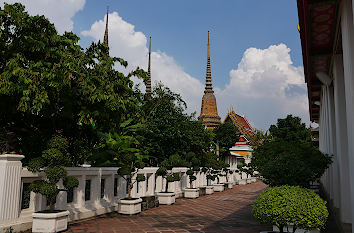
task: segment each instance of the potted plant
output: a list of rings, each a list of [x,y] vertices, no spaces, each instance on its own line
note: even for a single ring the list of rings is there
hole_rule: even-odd
[[[185,188],[184,193],[184,197],[187,198],[198,198],[199,196],[199,189],[193,187],[193,181],[195,181],[197,179],[195,175],[194,176],[195,171],[199,171],[201,169],[198,167],[193,167],[193,169],[191,169],[187,170],[186,174],[188,175],[189,179],[189,188]]]
[[[133,197],[132,192],[134,185],[146,179],[143,174],[139,174],[139,170],[145,168],[144,160],[148,159],[148,156],[143,154],[139,147],[141,138],[138,133],[139,131],[143,129],[143,125],[139,123],[135,124],[133,123],[133,119],[130,118],[119,125],[119,128],[114,132],[110,132],[103,135],[104,145],[106,148],[105,154],[109,163],[108,164],[120,167],[117,171],[118,175],[125,179],[127,186],[127,197],[123,198],[118,201],[118,212],[122,214],[126,214],[130,215],[140,213],[141,211],[141,207],[142,199],[138,197]]]
[[[233,183],[229,181],[229,175],[232,175],[233,174],[233,170],[232,172],[229,168],[224,168],[223,170],[225,175],[227,187],[228,189],[232,189],[233,185]]]
[[[237,181],[238,183],[238,185],[246,185],[247,183],[247,179],[243,179],[242,174],[243,176],[243,173],[247,170],[244,167],[244,163],[237,165],[237,170],[240,177],[241,178]]]
[[[118,213],[132,215],[132,214],[136,214],[141,212],[141,205],[142,199],[137,197],[132,197],[132,190],[136,182],[138,186],[138,182],[145,181],[145,177],[144,174],[138,174],[139,170],[143,168],[143,164],[141,163],[136,163],[132,162],[130,167],[128,166],[122,167],[118,169],[117,174],[126,180],[127,185],[128,189],[128,196],[125,198],[119,200]]]
[[[46,197],[47,201],[49,204],[49,209],[37,212],[32,214],[33,219],[32,228],[32,232],[55,232],[62,231],[67,229],[69,211],[65,210],[55,210],[56,197],[60,191],[67,191],[78,186],[79,182],[74,176],[67,176],[67,171],[64,166],[70,164],[70,159],[68,155],[68,150],[69,144],[66,139],[60,136],[54,136],[49,140],[47,149],[43,151],[41,156],[30,161],[28,166],[28,170],[34,173],[39,172],[44,172],[44,179],[34,181],[30,186],[31,191],[41,194]],[[58,181],[62,181],[64,189],[58,187]]]
[[[212,181],[215,181],[216,177],[216,176],[211,174],[207,174],[206,176],[207,180],[207,184],[208,184],[206,187],[206,193],[207,195],[215,193],[214,192],[214,186],[212,185]]]
[[[254,203],[252,212],[254,216],[261,224],[274,225],[280,230],[277,232],[294,232],[298,229],[303,229],[304,231],[317,232],[324,227],[328,216],[328,212],[325,201],[323,200],[313,192],[307,189],[296,186],[290,186],[286,185],[267,189],[259,196]],[[276,232],[275,230],[270,232]]]
[[[168,189],[168,184],[180,180],[180,175],[177,173],[173,173],[170,171],[168,171],[166,167],[161,167],[156,171],[156,175],[158,176],[162,176],[163,179],[166,179],[165,191],[163,192],[158,192],[157,195],[159,202],[159,204],[163,204],[170,205],[174,203],[175,203],[175,192],[169,192]]]

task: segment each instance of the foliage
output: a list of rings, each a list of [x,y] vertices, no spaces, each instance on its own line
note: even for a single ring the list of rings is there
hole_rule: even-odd
[[[261,144],[266,143],[270,141],[271,141],[271,137],[270,133],[265,132],[261,130],[255,129],[255,134],[248,137],[248,138],[251,143],[252,148],[256,149],[257,147],[263,145]]]
[[[305,123],[301,123],[301,118],[292,116],[293,115],[289,115],[284,119],[278,119],[276,125],[271,125],[269,129],[270,134],[274,138],[282,139],[283,141],[290,142],[311,143],[311,136],[310,129],[306,128],[306,127]]]
[[[282,141],[271,141],[273,142],[266,143],[256,149],[253,155],[251,166],[254,170],[258,171],[263,177],[265,182],[271,186],[278,186],[287,184],[290,185],[298,185],[304,187],[309,187],[310,181],[314,181],[320,177],[328,167],[332,160],[331,156],[323,154],[309,143],[298,143]]]
[[[66,191],[75,187],[78,187],[79,183],[76,177],[71,176],[67,176],[67,171],[63,166],[67,163],[69,163],[69,160],[67,152],[68,148],[68,143],[66,139],[56,134],[47,144],[49,148],[42,152],[42,156],[31,160],[28,166],[28,170],[32,172],[39,172],[43,169],[45,176],[46,180],[38,180],[33,182],[30,186],[31,191],[44,195],[49,200],[50,206],[50,210],[53,211],[55,206],[56,198],[57,194],[61,191]],[[65,189],[59,189],[57,183],[62,179]]]
[[[93,43],[85,50],[78,44],[79,38],[71,32],[67,32],[62,35],[58,34],[53,24],[48,21],[44,16],[30,16],[21,4],[16,3],[12,5],[4,4],[4,8],[0,10],[0,100],[0,131],[15,134],[17,145],[5,147],[10,148],[15,147],[14,151],[26,155],[25,162],[41,153],[46,146],[45,142],[54,134],[59,133],[68,139],[71,162],[74,166],[84,162],[95,151],[99,138],[96,131],[106,132],[114,131],[121,123],[129,118],[137,118],[141,115],[140,104],[133,87],[131,75],[145,79],[146,73],[139,68],[126,75],[112,68],[118,63],[127,66],[127,62],[120,58],[111,57],[107,55],[108,47],[102,43]]]
[[[151,97],[143,106],[145,117],[146,130],[144,135],[145,139],[144,144],[144,149],[151,157],[153,165],[159,166],[164,160],[172,155],[177,155],[182,159],[190,162],[186,157],[188,152],[192,152],[198,157],[209,151],[213,135],[210,130],[205,129],[199,121],[195,120],[194,116],[185,113],[186,105],[181,96],[173,92],[168,88],[159,83],[153,89]]]
[[[231,148],[238,140],[238,131],[234,124],[230,122],[226,122],[221,124],[213,130],[215,136],[213,140],[213,141],[219,145],[220,154],[223,158],[229,154],[229,148]]]
[[[272,136],[272,140],[264,143],[261,146],[257,147],[253,154],[252,161],[250,165],[253,171],[258,171],[264,179],[265,182],[271,186],[290,185],[296,185],[304,187],[309,187],[310,181],[314,181],[320,177],[332,162],[332,157],[328,155],[323,154],[309,142],[310,136],[308,129],[306,129],[305,124],[301,123],[300,118],[289,115],[284,119],[278,119],[277,126],[272,125],[269,130]]]
[[[102,140],[103,152],[97,155],[95,159],[96,163],[95,164],[99,166],[117,166],[121,167],[117,170],[117,174],[124,178],[127,182],[128,188],[128,198],[131,198],[131,191],[135,182],[145,181],[145,176],[141,174],[138,174],[139,170],[145,167],[145,162],[148,158],[139,147],[142,139],[139,135],[139,132],[143,129],[143,125],[139,123],[135,124],[133,123],[133,119],[129,119],[120,124],[119,128],[116,132],[112,133],[107,133],[102,135]]]
[[[283,227],[293,223],[295,233],[296,228],[300,228],[308,230],[315,229],[319,230],[324,227],[328,216],[328,213],[325,200],[324,201],[312,191],[296,186],[281,186],[279,187],[269,188],[260,195],[259,196],[254,203],[252,213],[257,220],[263,224],[272,225],[276,225],[283,233]]]

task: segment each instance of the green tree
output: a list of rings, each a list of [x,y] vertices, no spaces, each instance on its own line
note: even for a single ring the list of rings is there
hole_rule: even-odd
[[[213,131],[215,135],[213,141],[219,145],[220,155],[220,156],[224,157],[228,155],[229,155],[229,149],[237,142],[238,138],[238,131],[236,127],[230,122],[226,122],[221,124],[213,130]]]
[[[296,185],[304,187],[308,187],[311,181],[319,179],[332,162],[332,157],[322,153],[312,145],[309,131],[299,118],[289,115],[284,119],[278,119],[278,126],[272,125],[269,130],[272,136],[272,139],[265,142],[261,145],[257,147],[253,154],[250,166],[253,170],[258,171],[263,177],[265,182],[271,186],[290,185]]]
[[[146,130],[144,137],[146,138],[145,145],[145,149],[149,154],[153,160],[151,163],[158,166],[162,161],[177,153],[181,158],[190,162],[192,162],[186,158],[188,152],[192,152],[199,157],[210,150],[213,133],[203,127],[200,122],[196,121],[193,115],[189,115],[185,113],[186,105],[181,96],[173,92],[168,88],[159,83],[154,88],[150,99],[146,102],[144,106]]]
[[[306,128],[306,124],[301,122],[301,118],[292,116],[293,115],[289,115],[284,119],[278,119],[276,125],[271,125],[269,129],[269,131],[272,137],[275,138],[281,139],[288,142],[293,142],[297,141],[302,142],[311,142],[311,136],[310,129]]]
[[[30,16],[21,4],[16,3],[12,5],[5,4],[4,9],[0,9],[0,99],[0,130],[6,134],[14,134],[17,142],[12,146],[2,146],[13,148],[16,152],[27,155],[25,159],[36,157],[46,147],[45,142],[54,134],[59,132],[70,140],[68,152],[72,155],[72,166],[83,162],[94,151],[99,139],[97,132],[113,132],[124,121],[130,118],[139,119],[142,115],[139,99],[133,88],[132,76],[146,78],[146,73],[138,68],[126,75],[112,68],[118,63],[126,67],[128,63],[120,58],[107,56],[108,47],[102,43],[93,43],[84,51],[78,43],[79,37],[69,31],[59,36],[54,26],[43,16]],[[9,143],[3,141],[3,145]]]

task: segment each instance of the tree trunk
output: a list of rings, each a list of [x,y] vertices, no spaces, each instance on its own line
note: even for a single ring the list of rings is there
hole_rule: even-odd
[[[54,211],[55,210],[56,196],[57,195],[49,197],[48,196],[49,200],[49,205],[50,203],[49,208],[50,211]]]
[[[167,193],[168,191],[168,182],[166,178],[165,192]]]
[[[129,178],[127,179],[128,185],[128,199],[131,199],[131,193],[133,186],[132,188],[133,185],[131,181],[132,181],[131,178]]]
[[[278,226],[279,230],[280,233],[284,233],[283,229],[284,227],[285,226],[282,225]]]

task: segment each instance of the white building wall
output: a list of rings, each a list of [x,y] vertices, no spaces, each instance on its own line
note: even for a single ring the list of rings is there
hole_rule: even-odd
[[[343,58],[344,75],[345,93],[346,103],[347,125],[347,133],[349,164],[350,191],[351,195],[351,209],[354,210],[354,35],[353,12],[353,5],[351,0],[343,0],[341,8],[341,28],[342,36]],[[352,219],[352,226],[354,222],[354,213],[351,217]],[[354,233],[354,227],[352,227],[352,231]]]

